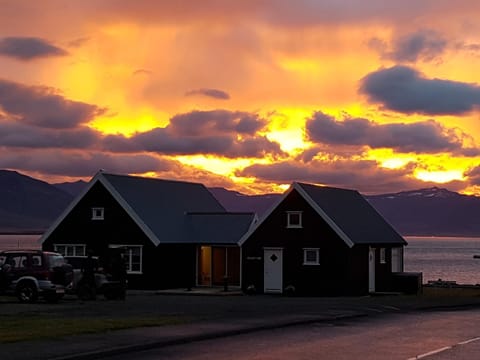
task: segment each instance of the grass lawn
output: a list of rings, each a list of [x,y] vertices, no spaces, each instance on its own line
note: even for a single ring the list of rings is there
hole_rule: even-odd
[[[176,325],[188,321],[183,318],[162,316],[156,317],[125,317],[121,318],[97,317],[79,317],[75,318],[57,317],[53,317],[48,314],[17,314],[15,315],[0,315],[0,343],[13,342],[51,338],[73,335],[105,332],[115,330],[148,326]]]

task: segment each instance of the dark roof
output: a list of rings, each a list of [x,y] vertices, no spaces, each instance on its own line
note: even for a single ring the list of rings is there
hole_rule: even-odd
[[[403,238],[370,204],[358,191],[352,190],[320,186],[302,183],[294,182],[273,207],[262,218],[250,231],[243,236],[239,243],[241,245],[246,241],[260,224],[267,219],[292,191],[297,191],[307,202],[327,223],[350,248],[357,244],[374,245],[406,245],[407,243]]]
[[[151,240],[156,245],[163,243],[174,243],[185,242],[189,235],[185,226],[185,214],[191,212],[227,212],[224,208],[208,190],[203,184],[133,176],[110,174],[101,171],[95,175],[86,188],[42,237],[41,242],[45,240],[94,184],[101,183],[113,196]]]
[[[188,213],[186,219],[188,228],[191,234],[190,239],[185,239],[191,243],[193,238],[195,243],[210,244],[237,244],[242,237],[250,228],[256,218],[255,213],[249,213],[243,212],[241,213]]]
[[[319,186],[302,183],[295,183],[294,188],[298,190],[303,196],[311,199],[317,207],[313,206],[319,212],[323,212],[326,220],[336,225],[353,244],[399,244],[406,245],[406,241],[402,237],[370,204],[358,191],[354,190],[343,189]]]

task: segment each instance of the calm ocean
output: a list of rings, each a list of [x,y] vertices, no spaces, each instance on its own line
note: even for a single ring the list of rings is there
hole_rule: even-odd
[[[423,272],[423,282],[426,283],[430,280],[436,280],[440,279],[444,280],[455,281],[460,284],[475,284],[480,283],[480,259],[474,259],[473,255],[480,255],[480,238],[429,237],[406,237],[408,245],[405,249],[405,271],[410,272]],[[39,249],[41,245],[37,242],[41,235],[0,235],[0,250],[9,249],[27,248],[32,249]]]
[[[430,280],[441,280],[455,281],[459,284],[475,284],[480,283],[480,259],[474,259],[473,255],[480,255],[480,238],[437,237],[405,237],[409,245],[405,248],[404,261],[405,272],[423,272],[423,282],[426,283]]]

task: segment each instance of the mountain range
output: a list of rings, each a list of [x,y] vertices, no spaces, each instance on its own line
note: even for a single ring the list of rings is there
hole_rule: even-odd
[[[377,195],[364,196],[378,212],[404,236],[467,236],[476,237],[480,236],[480,197],[464,195],[441,188],[434,187],[419,190]],[[87,183],[83,181],[51,184],[13,171],[5,170],[0,170],[0,233],[42,233],[55,220],[68,205],[85,187]],[[211,192],[228,211],[252,211],[262,216],[281,198],[282,194],[247,195],[222,188],[209,188]]]

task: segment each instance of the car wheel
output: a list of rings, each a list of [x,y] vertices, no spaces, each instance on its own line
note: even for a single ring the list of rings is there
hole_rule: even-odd
[[[38,297],[38,292],[36,287],[34,283],[33,283],[29,281],[27,282],[23,282],[18,285],[16,293],[18,298],[20,302],[25,303],[31,303],[36,301]]]

